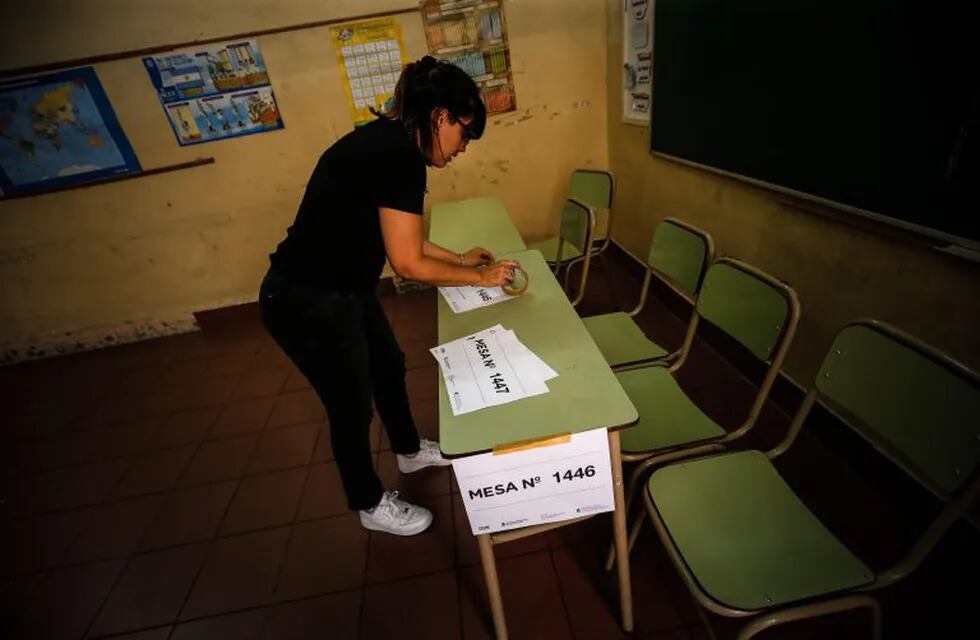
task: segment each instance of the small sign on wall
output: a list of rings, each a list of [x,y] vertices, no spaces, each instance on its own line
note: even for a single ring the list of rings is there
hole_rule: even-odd
[[[624,26],[623,41],[623,86],[622,99],[623,121],[630,124],[647,125],[650,120],[652,82],[653,26],[654,0],[623,0],[623,22]]]
[[[584,433],[562,436],[549,441],[535,443],[525,448],[520,447],[462,458],[453,461],[453,467],[473,534],[478,535],[568,520],[614,510],[614,500],[607,430],[596,429]]]

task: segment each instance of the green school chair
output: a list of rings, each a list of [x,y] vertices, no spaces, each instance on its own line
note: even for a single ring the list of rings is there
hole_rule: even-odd
[[[867,319],[841,328],[783,441],[770,451],[739,451],[676,462],[653,472],[644,491],[646,510],[682,579],[700,605],[718,615],[749,619],[737,637],[743,640],[783,623],[850,609],[869,609],[874,639],[882,636],[881,608],[870,594],[895,583],[916,570],[946,531],[961,517],[967,516],[980,491],[980,450],[977,446],[977,429],[980,424],[980,376],[931,347],[887,325]],[[826,528],[784,481],[772,462],[792,445],[816,401],[826,404],[890,461],[939,497],[946,505],[919,539],[896,564],[878,573],[871,570]]]
[[[601,245],[589,248],[593,256],[601,253],[610,245],[612,228],[612,206],[614,191],[614,179],[612,173],[600,170],[578,169],[572,173],[566,197],[578,200],[593,208],[598,218],[598,211],[604,210],[608,211],[605,236]],[[548,262],[560,266],[563,261],[576,262],[582,260],[583,250],[578,247],[567,247],[560,258],[558,252],[559,234],[529,246],[528,248],[539,250]]]
[[[586,249],[592,244],[595,230],[596,218],[595,210],[582,201],[570,197],[564,202],[561,217],[556,255],[558,259],[555,268],[556,272],[566,251],[571,250],[577,250],[582,259],[582,268],[577,290],[574,298],[571,303],[573,307],[578,305],[584,297],[593,254]],[[571,272],[570,265],[565,274],[564,287],[567,294]]]
[[[680,348],[670,353],[664,348],[648,338],[632,319],[642,310],[646,303],[652,277],[655,275],[693,304],[700,287],[706,267],[712,261],[714,248],[712,239],[708,233],[674,218],[666,218],[657,225],[654,232],[646,264],[646,271],[638,303],[634,309],[628,312],[617,312],[582,318],[584,324],[610,366],[615,367],[633,363],[656,360],[663,363],[672,362],[680,353]]]
[[[647,461],[632,473],[625,498],[627,509],[631,508],[634,498],[638,495],[643,471],[650,466],[726,449],[749,432],[755,425],[790,346],[800,317],[800,304],[794,290],[768,274],[734,258],[720,257],[711,264],[704,278],[679,356],[668,366],[648,364],[618,371],[617,377],[639,413],[639,422],[621,431],[622,458],[626,461]],[[746,417],[738,428],[729,433],[704,413],[681,389],[673,375],[686,364],[701,318],[710,323],[743,346],[767,368]],[[641,509],[631,529],[630,546],[634,544],[644,517]],[[610,570],[615,560],[614,546],[610,545],[606,566]]]

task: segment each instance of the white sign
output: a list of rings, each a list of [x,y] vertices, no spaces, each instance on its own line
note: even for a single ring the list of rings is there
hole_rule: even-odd
[[[462,287],[439,287],[439,291],[455,314],[461,313],[515,299],[515,296],[511,296],[505,293],[501,287],[486,287],[464,286]]]
[[[519,341],[513,331],[506,330],[499,324],[475,334],[441,345],[430,350],[438,362],[443,375],[453,415],[460,415],[487,407],[501,405],[531,396],[549,393],[546,381],[558,375]]]
[[[607,431],[603,428],[571,435],[567,442],[499,454],[489,453],[457,459],[452,463],[473,534],[477,535],[566,520],[614,510],[614,501]]]

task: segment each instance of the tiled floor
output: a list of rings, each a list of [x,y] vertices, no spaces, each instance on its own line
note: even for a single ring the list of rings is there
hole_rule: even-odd
[[[492,630],[478,553],[449,470],[429,470],[410,476],[399,475],[380,424],[372,427],[379,472],[387,485],[435,511],[433,528],[416,538],[399,538],[364,531],[345,507],[321,405],[304,380],[262,331],[253,306],[202,316],[202,332],[0,369],[2,470],[0,477],[0,550],[5,638],[233,639],[340,638],[491,638]],[[618,638],[615,577],[602,571],[599,562],[611,529],[609,517],[600,518],[496,549],[511,638]],[[967,602],[943,585],[965,561],[976,576],[979,541],[968,527],[940,546],[915,577],[885,596],[887,637],[943,637],[940,624],[963,625],[968,618],[936,595]],[[632,560],[637,637],[681,640],[710,637],[676,574],[653,540],[644,539]],[[431,291],[383,299],[408,359],[408,386],[420,431],[432,438],[437,434],[436,370],[426,351],[435,341],[434,297]],[[700,345],[684,384],[718,419],[732,423],[739,410],[737,387],[747,384],[706,345]],[[863,479],[816,439],[803,440],[786,473],[819,502],[837,494],[840,478]],[[888,503],[872,488],[860,493],[859,510],[876,514],[879,527],[855,528],[855,546],[887,557],[900,537],[890,511],[867,503]],[[821,623],[794,624],[763,638],[866,637],[861,616],[835,616]],[[669,345],[680,340],[684,327],[655,302],[639,319],[647,331]],[[611,261],[616,301],[631,307],[637,284]],[[608,310],[606,283],[598,270],[583,313]],[[763,432],[784,426],[786,415],[772,406],[763,414]],[[722,636],[731,636],[733,625],[713,618],[712,625]]]

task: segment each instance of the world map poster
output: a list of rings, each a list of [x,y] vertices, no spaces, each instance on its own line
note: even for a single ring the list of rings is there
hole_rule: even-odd
[[[11,196],[28,194],[102,180],[141,169],[132,147],[122,130],[93,67],[84,67],[41,76],[20,79],[0,84],[0,195]]]

